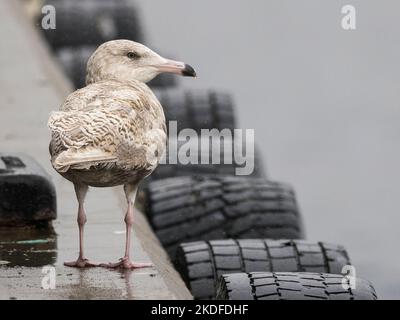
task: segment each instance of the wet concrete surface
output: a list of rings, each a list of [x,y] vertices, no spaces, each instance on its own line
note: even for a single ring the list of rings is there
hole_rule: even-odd
[[[191,299],[191,295],[174,269],[141,213],[137,210],[132,242],[133,258],[137,261],[153,262],[154,267],[124,272],[102,268],[94,268],[83,270],[63,266],[63,261],[76,260],[78,253],[78,230],[76,221],[77,205],[72,184],[55,173],[51,167],[48,152],[49,133],[46,125],[50,110],[56,110],[66,96],[72,89],[27,20],[16,1],[0,0],[0,11],[2,47],[0,51],[0,105],[1,109],[0,126],[0,144],[1,152],[26,152],[35,158],[51,175],[57,190],[58,219],[52,224],[54,229],[4,228],[0,230],[0,299]],[[90,189],[87,199],[86,206],[88,221],[85,231],[85,249],[87,258],[99,262],[115,262],[123,256],[125,237],[125,225],[123,221],[126,208],[122,188]],[[55,289],[42,289],[42,280],[46,275],[44,266],[55,266]]]
[[[59,207],[63,208],[59,219],[54,222],[54,228],[7,228],[0,231],[0,298],[5,299],[172,299],[177,297],[174,292],[169,289],[164,279],[165,265],[161,273],[155,268],[160,265],[152,259],[143,249],[140,241],[149,242],[145,245],[152,247],[154,239],[146,237],[139,240],[137,229],[143,229],[144,221],[138,222],[134,232],[132,253],[136,261],[152,261],[156,267],[140,269],[132,271],[112,270],[103,268],[77,269],[63,266],[63,262],[76,259],[78,251],[78,231],[76,223],[76,205],[73,199],[74,195],[71,186],[66,183],[64,189],[59,187],[59,194],[64,195],[59,201]],[[125,226],[123,222],[123,216],[122,205],[117,194],[119,189],[103,189],[89,194],[87,203],[88,219],[85,235],[86,256],[90,259],[100,263],[117,262],[123,253],[125,237]],[[55,266],[55,289],[42,289],[42,281],[46,275],[44,267]],[[143,230],[138,232],[143,235]],[[181,298],[186,297],[182,293]]]
[[[40,267],[54,264],[57,259],[57,236],[52,226],[42,226],[40,227],[24,227],[14,228],[6,227],[0,228],[0,265],[11,267],[19,266]]]
[[[3,287],[0,284],[0,299],[49,299],[53,300],[62,299],[74,299],[78,300],[97,299],[172,299],[171,295],[165,295],[165,289],[156,272],[116,271],[105,274],[103,270],[96,268],[80,270],[74,269],[70,270],[62,269],[56,269],[56,274],[57,284],[56,289],[43,289],[41,284],[42,278],[46,275],[38,268],[16,267],[2,270],[0,277],[0,283],[8,282],[8,285]],[[146,281],[151,278],[155,281]]]

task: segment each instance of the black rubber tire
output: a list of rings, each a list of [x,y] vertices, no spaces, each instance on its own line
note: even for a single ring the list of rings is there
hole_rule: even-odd
[[[92,54],[97,48],[97,46],[80,46],[74,47],[62,48],[56,51],[56,55],[62,66],[64,70],[76,89],[86,86],[86,70],[87,62]],[[169,74],[161,74],[147,84],[152,88],[157,88],[158,89],[162,87],[166,88],[176,86],[178,82],[176,76]]]
[[[0,226],[7,226],[46,225],[57,217],[56,198],[56,191],[50,176],[38,162],[26,154],[12,153],[0,153]]]
[[[200,134],[200,129],[211,129],[215,128],[221,130],[226,128],[231,130],[236,127],[235,113],[232,98],[229,94],[212,90],[192,91],[178,89],[174,90],[162,90],[155,92],[163,107],[167,121],[176,120],[177,122],[178,131],[187,128],[193,129]]]
[[[357,278],[355,284],[355,289],[344,289],[342,286],[343,275],[328,274],[326,273],[312,273],[258,272],[253,273],[239,273],[223,275],[219,281],[217,289],[217,299],[220,300],[376,300],[377,296],[374,288],[368,281]]]
[[[180,244],[177,250],[175,265],[195,299],[214,299],[216,294],[215,290],[218,279],[224,274],[244,272],[296,272],[315,272],[340,274],[344,265],[350,265],[350,261],[347,253],[343,246],[317,242],[308,242],[300,240],[234,239],[202,241]]]
[[[175,255],[177,246],[182,242],[234,238],[303,239],[303,226],[294,192],[288,185],[277,182],[273,182],[258,178],[227,176],[208,177],[204,176],[196,176],[192,177],[181,177],[152,181],[145,188],[145,210],[148,218],[156,234],[173,259]]]
[[[104,42],[114,39],[127,39],[142,42],[143,38],[140,26],[140,22],[136,8],[131,1],[121,0],[117,1],[95,0],[79,0],[74,1],[68,0],[59,0],[55,1],[46,1],[45,4],[50,4],[54,6],[56,10],[56,29],[51,29],[45,30],[40,27],[41,23],[42,15],[39,16],[38,24],[48,42],[53,49],[64,47],[87,45],[99,45]]]
[[[254,150],[254,154],[249,153],[246,157],[248,162],[253,162],[254,166],[253,171],[247,173],[238,171],[239,168],[244,168],[246,164],[240,164],[235,159],[233,152],[229,151],[230,156],[229,159],[231,163],[225,163],[224,143],[227,142],[232,146],[232,150],[234,150],[234,142],[230,139],[223,140],[220,144],[220,150],[215,154],[219,154],[220,164],[213,162],[211,147],[209,143],[210,139],[205,137],[198,140],[194,139],[187,141],[179,141],[173,148],[172,144],[175,142],[169,141],[169,146],[177,156],[177,151],[179,151],[182,145],[191,146],[191,150],[195,150],[196,154],[197,163],[192,163],[184,164],[178,161],[174,161],[171,163],[160,163],[154,172],[150,175],[149,180],[158,180],[172,177],[198,175],[214,176],[215,175],[240,175],[258,177],[266,177],[266,171],[263,164],[262,157],[257,147]],[[204,149],[197,147],[203,143],[203,142],[209,145],[209,150]],[[206,158],[208,159],[209,164],[202,164],[200,160]],[[166,149],[166,158],[169,162],[169,148]],[[172,157],[172,160],[178,160],[177,157]]]
[[[76,89],[82,88],[87,85],[85,84],[86,77],[86,68],[87,62],[91,55],[96,49],[96,46],[80,46],[78,47],[63,48],[57,51],[56,54],[64,70]]]

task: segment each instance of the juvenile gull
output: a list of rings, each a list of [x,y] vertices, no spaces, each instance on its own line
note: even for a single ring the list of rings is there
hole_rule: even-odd
[[[55,170],[73,183],[78,202],[79,256],[76,261],[64,263],[72,267],[86,267],[98,265],[85,258],[83,240],[84,227],[86,220],[84,201],[89,186],[96,187],[108,187],[123,185],[127,203],[127,211],[124,220],[126,224],[126,237],[125,256],[116,263],[101,265],[111,267],[136,268],[150,266],[150,263],[133,263],[130,258],[130,242],[133,219],[133,207],[139,183],[155,169],[164,151],[166,143],[166,127],[163,109],[155,96],[145,83],[161,73],[166,72],[195,77],[195,72],[192,67],[184,63],[166,59],[141,44],[127,40],[114,40],[102,44],[91,56],[87,65],[86,87],[78,90],[69,95],[58,111],[53,112],[50,116],[48,123],[52,135],[50,145],[51,162]]]

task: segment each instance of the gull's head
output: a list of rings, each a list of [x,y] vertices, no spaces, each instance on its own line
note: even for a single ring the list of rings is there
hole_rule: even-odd
[[[88,84],[103,80],[116,80],[125,82],[134,80],[144,82],[148,82],[161,73],[173,73],[184,76],[196,77],[196,73],[191,66],[182,62],[166,59],[140,43],[128,40],[113,40],[100,45],[87,62],[87,70],[86,83]]]

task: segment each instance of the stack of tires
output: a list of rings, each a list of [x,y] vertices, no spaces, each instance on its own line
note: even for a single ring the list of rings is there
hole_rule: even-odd
[[[56,12],[56,29],[42,29],[44,36],[73,84],[77,89],[85,86],[86,69],[86,64],[90,56],[100,44],[113,39],[127,39],[140,42],[144,42],[144,38],[137,8],[132,1],[126,0],[109,1],[107,0],[46,0],[43,5],[50,5],[54,7]],[[164,75],[149,84],[154,88],[170,86],[174,86],[177,82],[176,78],[170,75]]]
[[[349,256],[343,246],[321,242],[305,241],[303,221],[292,186],[268,179],[263,169],[261,156],[256,152],[254,157],[255,169],[250,176],[235,176],[236,164],[205,165],[161,164],[151,176],[144,190],[146,214],[155,232],[195,299],[276,299],[348,299],[377,299],[375,291],[369,282],[343,275],[342,271],[351,268]],[[188,92],[166,91],[159,95],[168,119],[177,121],[178,129],[189,128],[198,132],[202,129],[234,129],[236,124],[232,102],[228,95],[210,99],[215,93],[204,94],[193,99],[194,93]]]
[[[183,146],[192,153],[190,158],[197,160],[188,164],[177,161],[162,163],[147,180],[141,192],[146,215],[153,229],[193,295],[197,299],[377,299],[373,287],[366,281],[342,275],[342,271],[351,268],[349,257],[345,249],[339,245],[304,240],[305,235],[302,218],[293,188],[287,184],[270,180],[264,171],[262,156],[256,147],[247,157],[254,165],[254,170],[246,176],[235,175],[242,165],[231,152],[241,141],[237,141],[233,132],[237,126],[232,99],[229,94],[213,90],[191,91],[171,87],[176,85],[176,78],[160,77],[151,84],[164,108],[168,123],[175,126],[168,126],[170,135],[186,129],[185,137],[190,134],[196,138],[183,141],[170,139],[165,159],[173,159]],[[119,38],[143,42],[143,38],[137,12],[131,1],[81,0],[48,0],[47,3],[56,7],[57,17],[57,29],[44,31],[44,35],[77,88],[85,85],[86,62],[97,46],[106,41]],[[219,155],[222,162],[210,161],[210,148],[203,149],[198,146],[210,146],[210,137],[201,136],[205,129],[223,134],[223,149],[220,144],[212,153]]]
[[[237,127],[232,99],[229,94],[212,91],[183,91],[179,89],[160,90],[156,93],[164,108],[167,120],[177,122],[171,129],[180,131],[189,129],[193,133],[189,141],[183,141],[187,150],[195,150],[199,161],[194,164],[179,163],[161,164],[149,178],[144,190],[145,200],[145,212],[152,227],[195,299],[270,299],[274,300],[287,299],[339,300],[377,299],[375,291],[370,283],[343,272],[352,268],[347,251],[340,245],[304,240],[305,235],[302,218],[293,188],[288,184],[270,180],[264,171],[262,157],[256,147],[251,159],[254,163],[254,171],[246,176],[236,176],[236,169],[241,165],[235,162],[228,147],[228,157],[223,147],[219,149],[221,159],[233,160],[226,163],[212,164],[202,164],[200,160],[210,156],[200,147],[209,143],[201,133],[206,129],[211,130],[216,129],[221,133],[228,130],[234,138],[233,130]],[[169,142],[166,154],[167,160],[171,152],[180,153],[180,140]],[[229,135],[221,134],[225,143]],[[239,141],[230,141],[233,145]]]

